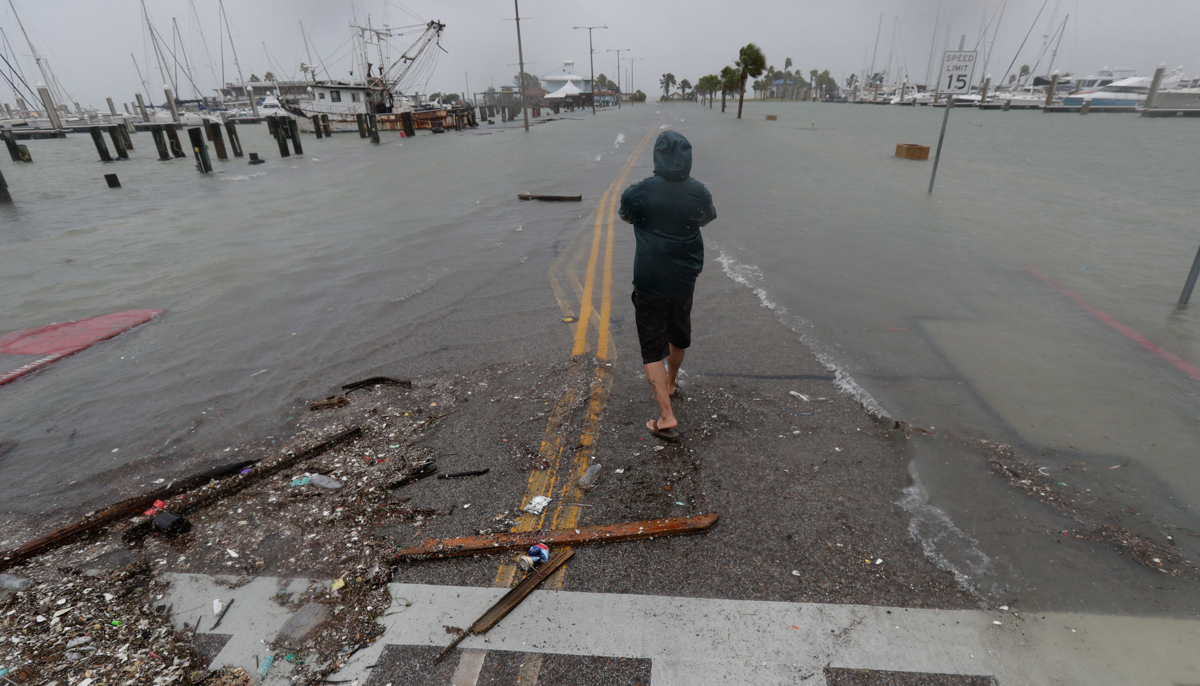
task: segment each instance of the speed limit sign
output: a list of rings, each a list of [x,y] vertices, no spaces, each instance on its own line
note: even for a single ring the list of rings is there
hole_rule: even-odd
[[[964,94],[969,92],[972,83],[977,53],[973,51],[946,51],[943,56],[941,72],[937,86],[937,92],[947,94]]]

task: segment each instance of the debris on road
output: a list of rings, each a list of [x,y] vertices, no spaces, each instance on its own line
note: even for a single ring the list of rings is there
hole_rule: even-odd
[[[345,406],[349,404],[349,399],[344,396],[332,396],[327,399],[315,402],[310,405],[310,411],[315,411]]]
[[[438,475],[438,479],[447,479],[485,475],[490,471],[489,467],[484,469],[467,471]]]
[[[574,551],[568,548],[559,552],[550,560],[527,576],[503,597],[498,601],[467,630],[463,632],[453,641],[434,659],[435,663],[439,662],[468,636],[485,634],[521,603],[535,588],[573,556]]]
[[[413,388],[411,380],[399,379],[383,376],[374,376],[369,378],[347,384],[342,386],[342,390],[348,393],[355,390],[382,385],[394,385],[409,389]]]
[[[582,195],[577,195],[572,196],[564,195],[542,195],[523,193],[519,193],[518,198],[523,201],[535,200],[553,202],[582,202]]]
[[[548,496],[538,495],[532,497],[526,506],[522,508],[522,511],[532,514],[537,515],[541,514],[545,507],[551,500]]]

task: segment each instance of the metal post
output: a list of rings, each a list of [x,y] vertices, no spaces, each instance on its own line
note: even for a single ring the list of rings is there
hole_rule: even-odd
[[[212,172],[212,167],[201,128],[197,127],[188,129],[188,133],[197,164],[197,169],[202,173],[208,173]]]
[[[518,0],[514,0],[514,4],[518,42],[519,64],[519,83],[520,87],[522,111],[524,116],[524,131],[529,132],[529,120],[526,105],[525,74],[523,64],[523,52],[521,40],[520,28],[519,9]]]
[[[37,89],[47,113],[47,117],[53,130],[57,131],[61,129],[61,123],[50,93],[48,89],[45,85],[39,84]]]
[[[89,131],[99,155],[100,160],[104,162],[111,162],[112,158],[110,154],[106,143],[103,137],[102,128],[98,126],[91,126]]]
[[[1200,275],[1200,250],[1199,248],[1181,294],[1179,301],[1179,305],[1187,305],[1190,299],[1193,290]]]
[[[135,94],[139,112],[144,122],[149,122],[150,118],[144,102],[142,94],[140,92]]]
[[[1147,116],[1147,112],[1152,108],[1162,81],[1166,66],[1165,64],[1160,64],[1156,70],[1150,87],[1146,99],[1141,116]]]
[[[937,149],[932,170],[928,193],[932,193],[941,151],[950,111],[954,105],[954,97],[952,93],[948,98],[945,109],[941,131],[939,137]]]
[[[175,97],[170,87],[164,87],[164,91],[171,114],[173,122],[178,123],[182,122],[176,105]]]

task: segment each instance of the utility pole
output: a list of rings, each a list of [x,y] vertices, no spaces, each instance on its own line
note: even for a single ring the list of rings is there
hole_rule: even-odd
[[[594,52],[592,40],[592,31],[595,29],[608,29],[606,25],[601,26],[588,26],[586,27],[576,26],[572,29],[587,29],[589,32],[589,59],[591,74],[591,83],[592,105],[593,115],[596,115],[595,94],[594,61],[593,56]]]
[[[514,0],[515,17],[517,32],[519,60],[519,82],[521,95],[522,109],[524,120],[524,129],[527,133],[529,129],[529,120],[526,100],[525,81],[525,75],[523,63],[523,52],[521,40],[519,10],[518,0]]]
[[[617,73],[618,78],[617,83],[618,87],[617,91],[617,101],[619,109],[621,109],[621,96],[622,92],[620,84],[621,69],[620,64],[621,59],[620,56],[620,52],[625,51],[630,51],[630,49],[610,49],[605,52],[617,52],[617,64],[618,68]]]
[[[631,91],[631,93],[636,93],[636,90],[634,86],[633,75],[633,61],[643,61],[645,58],[623,58],[629,63],[630,71],[630,78],[628,79]]]

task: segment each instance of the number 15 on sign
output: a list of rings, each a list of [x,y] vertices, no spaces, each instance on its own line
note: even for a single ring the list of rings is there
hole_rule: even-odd
[[[976,51],[946,51],[943,55],[937,87],[937,94],[948,94],[946,105],[928,192],[932,193],[950,110],[953,106],[954,95],[969,93],[973,78],[977,55]]]

